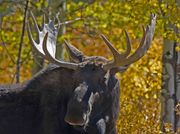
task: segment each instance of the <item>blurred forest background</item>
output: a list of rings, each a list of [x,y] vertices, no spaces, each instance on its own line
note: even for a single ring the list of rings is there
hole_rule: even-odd
[[[135,50],[140,42],[143,33],[142,26],[146,26],[149,22],[151,12],[157,14],[157,24],[154,39],[149,51],[142,59],[130,66],[128,70],[122,74],[118,74],[118,76],[121,81],[121,89],[120,102],[121,106],[119,119],[117,125],[118,134],[145,134],[172,133],[178,130],[178,125],[174,127],[171,121],[165,121],[161,120],[163,108],[161,105],[161,90],[163,86],[164,79],[162,79],[163,62],[167,62],[163,58],[163,54],[171,55],[171,52],[163,53],[164,49],[169,49],[165,45],[170,46],[169,42],[173,42],[172,48],[175,48],[175,53],[179,51],[178,41],[180,44],[180,37],[178,30],[180,27],[180,2],[173,0],[0,0],[0,84],[22,82],[29,79],[38,71],[42,68],[47,65],[47,61],[45,61],[34,52],[32,52],[31,46],[28,38],[26,29],[28,20],[32,22],[28,14],[29,10],[33,12],[40,25],[42,21],[42,15],[45,14],[47,19],[48,18],[58,17],[61,23],[65,22],[60,29],[57,43],[58,51],[57,57],[61,59],[67,60],[68,56],[63,48],[63,42],[64,38],[68,39],[70,42],[87,55],[100,55],[110,59],[112,58],[110,51],[105,46],[99,35],[104,34],[114,45],[120,52],[126,49],[126,40],[123,30],[127,29],[133,45],[133,50]],[[178,104],[177,101],[174,103],[173,112]],[[164,126],[161,124],[167,122]],[[176,111],[178,114],[178,109]]]

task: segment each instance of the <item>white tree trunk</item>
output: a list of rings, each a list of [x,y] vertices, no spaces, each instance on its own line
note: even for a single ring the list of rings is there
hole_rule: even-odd
[[[180,101],[180,52],[177,52],[177,57],[176,72],[176,113],[177,111],[176,118],[176,129],[177,131],[180,127],[180,113],[179,115],[180,109],[180,105],[179,107]]]
[[[165,39],[164,42],[163,60],[163,81],[162,85],[161,100],[161,118],[162,124],[161,122],[162,130],[164,133],[165,131],[166,125],[172,125],[172,129],[174,132],[175,128],[175,112],[174,110],[176,101],[175,98],[175,65],[176,61],[175,50],[175,45],[173,41],[170,41]]]
[[[176,130],[177,132],[179,128],[180,130],[180,104],[179,106],[180,102],[180,52],[179,51],[175,53],[177,53],[177,57],[176,72],[176,113],[177,111],[176,116]],[[180,0],[176,0],[177,5],[180,7]],[[176,28],[176,34],[179,34],[179,30],[180,29]],[[179,46],[179,44],[176,45]]]

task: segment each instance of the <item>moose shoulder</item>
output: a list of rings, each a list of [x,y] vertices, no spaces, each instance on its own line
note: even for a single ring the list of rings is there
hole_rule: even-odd
[[[139,46],[135,52],[130,55],[131,49],[130,40],[126,31],[125,32],[127,39],[127,48],[124,53],[120,54],[118,52],[107,39],[104,35],[100,35],[111,51],[114,57],[115,58],[111,61],[99,56],[92,56],[90,57],[85,55],[65,40],[65,45],[70,57],[70,62],[62,61],[55,59],[56,44],[56,40],[58,33],[59,26],[55,26],[53,21],[51,21],[47,24],[43,23],[41,32],[32,13],[31,16],[37,32],[38,40],[38,44],[33,40],[29,24],[28,26],[28,33],[32,46],[40,55],[53,64],[50,65],[45,69],[40,72],[30,80],[21,85],[13,85],[0,87],[0,133],[5,134],[116,134],[116,121],[118,117],[119,109],[119,98],[120,88],[118,79],[115,76],[116,72],[123,71],[132,63],[138,60],[145,54],[149,47],[154,34],[156,17],[155,15],[151,15],[150,25],[145,28],[143,36]]]

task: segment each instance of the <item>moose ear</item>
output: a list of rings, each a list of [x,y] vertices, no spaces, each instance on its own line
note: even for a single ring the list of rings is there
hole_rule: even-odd
[[[83,60],[86,56],[80,51],[68,42],[65,40],[64,43],[65,41],[66,50],[67,50],[70,57],[70,61],[71,60],[76,63],[82,62]]]

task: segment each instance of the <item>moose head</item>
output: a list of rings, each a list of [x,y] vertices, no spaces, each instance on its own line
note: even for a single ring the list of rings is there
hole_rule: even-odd
[[[91,133],[98,133],[105,134],[116,133],[115,127],[115,123],[118,115],[119,109],[119,84],[115,74],[120,71],[123,71],[127,68],[133,63],[140,59],[147,51],[150,46],[153,36],[155,30],[156,16],[152,14],[151,16],[150,23],[146,28],[143,28],[143,36],[139,45],[135,52],[131,55],[131,42],[127,32],[125,31],[127,47],[124,53],[119,53],[117,50],[103,34],[101,37],[112,53],[113,55],[113,60],[109,60],[103,57],[99,56],[87,56],[85,55],[67,41],[65,39],[64,43],[69,54],[71,61],[65,61],[59,60],[55,58],[56,48],[56,41],[60,25],[55,25],[54,21],[50,20],[48,24],[45,23],[45,17],[42,26],[42,30],[40,30],[33,14],[31,12],[31,16],[35,26],[37,33],[37,43],[33,39],[29,24],[28,25],[28,33],[30,41],[32,46],[43,58],[47,60],[51,63],[55,64],[60,67],[72,71],[72,78],[68,78],[73,80],[73,87],[72,92],[68,97],[66,106],[65,115],[63,118],[66,123],[72,126],[76,129],[82,128],[84,133],[91,131]]]

